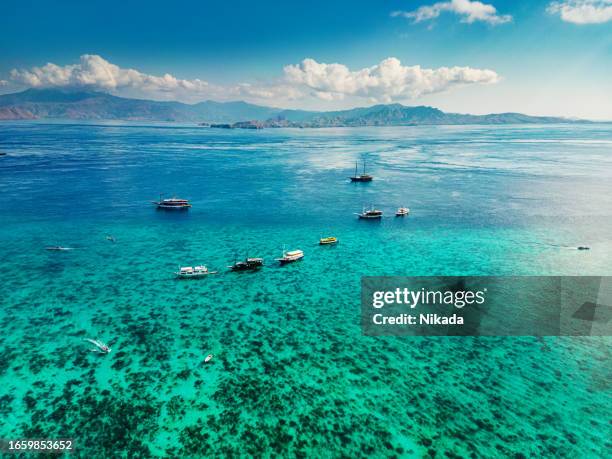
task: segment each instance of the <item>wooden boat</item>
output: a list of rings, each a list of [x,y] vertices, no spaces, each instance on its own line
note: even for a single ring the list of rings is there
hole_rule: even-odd
[[[384,213],[380,210],[375,209],[372,207],[371,209],[367,210],[364,208],[361,213],[357,213],[359,219],[381,219]]]
[[[176,197],[166,199],[162,199],[162,195],[160,195],[159,201],[151,201],[156,205],[158,209],[175,210],[186,210],[193,206],[185,199],[176,198]]]
[[[358,175],[357,168],[357,163],[356,163],[354,176],[349,177],[352,183],[353,182],[369,182],[373,180],[373,176],[366,174],[365,164],[365,160],[364,159],[363,168],[363,173]]]
[[[405,207],[401,207],[397,209],[396,214],[395,212],[396,217],[401,217],[408,216],[409,212],[409,209]]]
[[[207,267],[203,265],[200,266],[190,267],[179,267],[179,270],[175,273],[177,277],[181,279],[198,278],[208,275],[218,273],[215,271],[209,271]]]
[[[233,271],[239,271],[256,270],[262,267],[264,263],[263,258],[250,258],[246,257],[244,261],[236,261],[230,266],[227,267]]]
[[[327,245],[336,244],[338,241],[339,240],[335,237],[323,237],[325,238],[321,238],[319,242],[320,245]]]
[[[287,251],[283,250],[283,256],[280,258],[276,259],[282,265],[293,262],[301,260],[304,256],[304,254],[302,250],[297,250]]]

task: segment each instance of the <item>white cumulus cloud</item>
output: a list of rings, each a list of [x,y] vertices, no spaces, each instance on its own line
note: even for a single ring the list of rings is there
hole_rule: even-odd
[[[501,15],[497,13],[497,9],[492,5],[483,3],[479,1],[463,0],[449,0],[451,1],[438,2],[431,5],[424,5],[413,11],[396,11],[390,14],[394,17],[403,17],[411,20],[415,23],[431,20],[439,17],[442,13],[447,12],[453,13],[462,17],[461,22],[472,23],[479,21],[494,25],[510,22],[512,19],[512,15]]]
[[[418,65],[405,66],[396,58],[390,57],[373,66],[353,71],[343,64],[334,63],[330,64],[320,63],[312,59],[305,59],[298,65],[289,65],[284,68],[286,80],[298,86],[309,88],[314,96],[327,100],[341,99],[345,96],[355,96],[366,97],[374,101],[389,102],[394,100],[411,99],[424,95],[443,91],[457,85],[494,83],[500,80],[498,74],[492,70],[467,67],[442,67],[435,69],[426,69]]]
[[[552,14],[558,14],[563,21],[579,25],[590,24],[600,24],[612,21],[612,0],[568,0],[564,1],[556,1],[549,4],[547,11]]]
[[[135,94],[163,99],[173,99],[185,101],[201,100],[203,98],[215,98],[225,100],[229,98],[265,99],[280,98],[290,100],[299,96],[299,91],[286,85],[255,85],[246,83],[233,85],[216,85],[200,79],[180,79],[168,73],[161,76],[146,74],[130,68],[121,68],[98,55],[86,54],[80,57],[79,63],[61,66],[51,63],[29,69],[13,69],[10,73],[11,80],[15,83],[34,88],[61,87],[78,87],[109,92]]]
[[[306,99],[331,102],[351,98],[364,98],[371,102],[387,102],[418,98],[422,95],[440,92],[459,85],[496,83],[500,78],[493,70],[466,67],[442,67],[434,69],[423,68],[418,65],[405,66],[396,58],[390,57],[373,66],[351,71],[347,66],[337,63],[320,63],[312,59],[305,59],[299,64],[284,66],[284,74],[275,79],[257,83],[244,83],[223,85],[215,84],[199,79],[180,79],[170,74],[159,76],[146,74],[134,69],[122,68],[97,55],[88,54],[80,57],[79,63],[62,66],[50,63],[40,67],[11,70],[10,79],[12,84],[36,88],[59,87],[77,87],[114,93],[120,95],[189,102],[200,101],[204,99],[229,100],[243,99],[253,102],[284,104],[290,101]]]
[[[162,76],[156,76],[145,74],[133,69],[125,69],[111,63],[97,55],[86,54],[81,56],[79,64],[61,66],[49,63],[41,67],[34,67],[29,70],[21,70],[15,69],[11,71],[11,78],[16,82],[32,87],[61,87],[65,86],[80,87],[78,86],[111,91],[124,88],[132,88],[150,91],[170,92],[180,89],[199,92],[208,88],[208,83],[199,79],[191,80],[178,79],[170,74],[166,74]]]

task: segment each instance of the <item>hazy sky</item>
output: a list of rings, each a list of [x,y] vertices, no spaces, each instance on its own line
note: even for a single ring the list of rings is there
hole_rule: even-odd
[[[231,1],[157,2],[113,1],[21,1],[4,3],[0,17],[0,94],[33,87],[83,87],[125,96],[191,102],[206,100],[245,100],[265,105],[312,109],[333,109],[396,102],[408,105],[427,104],[449,111],[476,114],[507,111],[612,120],[612,0],[511,1],[491,0],[405,1],[391,0],[352,1],[335,0],[300,2]]]

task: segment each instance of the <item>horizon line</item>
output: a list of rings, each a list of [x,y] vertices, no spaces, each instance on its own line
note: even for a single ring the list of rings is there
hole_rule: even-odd
[[[328,113],[349,111],[363,108],[386,107],[395,105],[407,108],[428,108],[440,111],[445,114],[465,115],[472,116],[507,115],[521,115],[533,117],[552,118],[559,118],[571,121],[597,122],[610,123],[612,119],[580,118],[576,116],[531,114],[525,112],[507,111],[491,112],[480,114],[446,111],[431,105],[406,105],[400,102],[380,103],[374,103],[371,105],[356,105],[350,108],[325,110],[316,110],[297,108],[288,108],[271,105],[263,105],[246,101],[241,99],[233,100],[226,100],[204,99],[200,101],[191,103],[174,99],[170,100],[163,100],[152,98],[131,97],[115,94],[97,89],[90,89],[85,86],[80,87],[76,86],[71,87],[67,86],[65,87],[42,87],[40,88],[30,87],[13,92],[1,93],[0,97],[21,94],[29,91],[78,92],[93,94],[106,95],[123,99],[162,103],[173,103],[190,106],[195,106],[200,104],[209,102],[223,104],[241,103],[261,108],[273,109],[283,111],[300,111],[310,113]]]

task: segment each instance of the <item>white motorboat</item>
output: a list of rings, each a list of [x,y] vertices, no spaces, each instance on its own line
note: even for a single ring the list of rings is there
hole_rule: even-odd
[[[395,214],[397,217],[401,217],[408,216],[409,212],[409,209],[405,207],[401,207],[399,208],[398,208]]]
[[[111,352],[111,348],[100,340],[95,340],[87,338],[83,340],[86,341],[96,346],[95,348],[89,349],[93,352],[103,353],[106,354]]]
[[[302,250],[297,250],[287,251],[283,250],[283,255],[281,258],[275,259],[280,262],[281,265],[293,262],[300,260],[304,257],[304,254]]]
[[[192,206],[188,200],[174,197],[165,199],[162,199],[161,194],[159,201],[152,201],[157,207],[158,209],[175,210],[187,210]]]
[[[179,267],[179,271],[175,273],[178,278],[197,278],[212,274],[216,274],[216,271],[209,271],[207,267],[203,265],[193,267],[189,266],[185,267]]]
[[[357,213],[359,219],[381,219],[383,215],[383,211],[375,209],[372,207],[371,209],[367,210],[364,208],[361,213]]]

